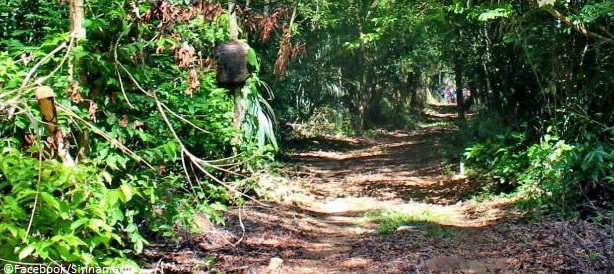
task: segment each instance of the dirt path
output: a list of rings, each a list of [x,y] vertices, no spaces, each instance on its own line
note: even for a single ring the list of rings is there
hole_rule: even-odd
[[[264,205],[253,203],[228,213],[229,221],[224,229],[209,227],[208,232],[189,240],[189,248],[172,250],[172,256],[165,257],[167,272],[184,273],[210,272],[229,273],[418,273],[463,271],[461,273],[562,273],[570,263],[563,253],[560,240],[556,235],[563,232],[561,223],[553,221],[530,223],[518,219],[514,212],[512,199],[499,199],[483,202],[472,202],[469,198],[479,187],[466,178],[456,175],[457,165],[446,163],[445,153],[455,149],[449,145],[455,130],[434,122],[411,132],[382,132],[370,138],[308,140],[298,151],[290,156],[285,167],[280,170],[282,178],[263,175],[268,199]],[[450,115],[435,115],[435,122],[450,120]],[[213,258],[213,265],[206,265],[204,258]],[[382,227],[389,231],[382,235]]]

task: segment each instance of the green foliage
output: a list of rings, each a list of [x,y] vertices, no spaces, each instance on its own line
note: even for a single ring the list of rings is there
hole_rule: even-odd
[[[501,18],[508,18],[513,13],[513,8],[511,4],[495,4],[497,5],[485,6],[479,6],[472,9],[470,13],[470,17],[476,18],[480,21],[487,21],[496,19]]]
[[[516,177],[519,170],[525,169],[529,164],[526,158],[525,146],[523,144],[525,136],[521,133],[507,132],[509,133],[501,133],[479,143],[474,144],[466,148],[463,154],[465,163],[469,169],[474,169],[477,171],[467,171],[471,174],[483,174],[484,179],[495,183],[485,190],[496,193],[509,191],[516,187],[518,182]]]
[[[580,12],[577,16],[572,17],[572,19],[575,19],[577,23],[592,23],[602,18],[605,19],[612,19],[614,16],[614,4],[610,1],[603,1],[603,2],[587,4],[588,5],[583,6]]]
[[[567,206],[565,203],[567,199],[576,198],[579,193],[574,193],[577,189],[571,181],[565,180],[565,176],[573,171],[574,160],[573,153],[575,148],[557,137],[546,134],[540,142],[532,145],[528,148],[526,157],[529,161],[529,167],[517,175],[522,185],[520,189],[526,196],[528,200],[536,202],[536,206],[543,204],[549,204],[563,206]],[[560,208],[565,210],[565,207]]]
[[[0,187],[2,208],[0,215],[2,222],[0,226],[0,258],[17,261],[30,260],[32,254],[45,261],[50,259],[89,265],[117,266],[117,261],[113,257],[126,258],[127,250],[140,253],[147,242],[140,234],[134,222],[134,217],[139,213],[133,209],[134,197],[143,194],[131,184],[121,184],[116,187],[108,185],[109,174],[93,166],[80,165],[73,167],[68,167],[54,160],[40,161],[20,152],[13,138],[10,145],[2,144],[0,160]],[[129,259],[123,259],[124,263],[130,263]]]
[[[588,199],[593,203],[607,193],[598,194],[597,197],[588,197],[584,188],[588,185],[612,184],[608,179],[614,167],[609,159],[613,158],[611,145],[608,150],[603,144],[592,142],[577,143],[573,144],[555,135],[545,134],[536,142],[531,141],[525,133],[521,133],[509,130],[491,137],[483,135],[466,148],[464,154],[464,162],[469,169],[468,174],[490,183],[485,190],[487,193],[517,192],[525,199],[519,205],[523,207],[536,207],[549,206],[566,213],[575,214],[580,210],[583,203]],[[483,123],[475,122],[464,131],[472,131],[471,127],[484,128]],[[612,206],[607,203],[598,205],[607,208]],[[499,129],[500,125],[490,126]],[[486,129],[485,132],[493,132]]]
[[[416,114],[424,98],[416,95],[418,88],[426,78],[422,74],[430,73],[437,66],[430,57],[440,53],[431,44],[433,36],[425,23],[424,17],[430,14],[414,5],[406,2],[379,1],[371,3],[356,1],[340,4],[333,1],[318,1],[317,4],[299,4],[300,16],[306,16],[305,21],[311,21],[311,26],[300,26],[300,28],[311,27],[311,31],[302,31],[296,39],[298,43],[305,43],[309,54],[290,64],[285,78],[275,81],[273,87],[276,91],[276,100],[273,105],[280,120],[292,123],[305,123],[318,116],[323,108],[331,108],[342,114],[348,125],[347,130],[353,131],[390,126],[399,127],[407,127],[416,121]],[[427,10],[438,6],[427,2],[424,6]],[[337,124],[339,119],[328,121]],[[270,55],[278,53],[275,48]]]
[[[246,137],[250,138],[251,137],[255,138],[258,149],[272,151],[278,148],[273,128],[274,122],[274,111],[268,103],[260,93],[258,88],[263,87],[270,92],[266,84],[258,79],[255,74],[247,83],[244,89],[248,94],[247,98],[243,102],[248,116],[243,126]],[[269,142],[273,147],[265,147]]]
[[[367,2],[354,0],[344,4],[328,1],[299,5],[299,20],[310,22],[312,32],[302,31],[292,42],[305,42],[310,54],[289,66],[287,75],[272,84],[277,100],[272,105],[283,124],[301,129],[317,120],[320,129],[350,123],[349,132],[391,125],[409,129],[424,105],[419,91],[456,85],[471,89],[473,96],[467,106],[485,111],[466,125],[458,123],[462,129],[450,142],[466,147],[465,156],[469,174],[481,177],[487,184],[485,193],[512,193],[521,191],[531,199],[526,204],[551,206],[563,210],[575,210],[579,205],[595,202],[594,198],[586,198],[586,186],[594,186],[601,190],[600,200],[608,200],[611,187],[612,169],[608,161],[614,142],[614,103],[614,82],[610,76],[613,72],[612,1],[447,1],[423,1],[417,4],[408,0]],[[263,52],[274,58],[278,51],[264,47]],[[333,109],[336,115],[322,115],[323,109]],[[318,130],[305,130],[313,136]]]
[[[132,3],[112,1],[88,1],[86,11],[87,40],[74,42],[68,35],[67,3],[52,1],[10,1],[0,8],[0,146],[3,152],[0,162],[0,259],[37,262],[73,262],[79,265],[117,265],[118,260],[130,263],[130,258],[144,249],[148,237],[175,237],[178,229],[193,229],[195,213],[204,216],[217,224],[223,223],[220,213],[237,200],[223,181],[238,179],[241,174],[261,169],[277,146],[273,131],[274,117],[261,92],[267,86],[259,79],[260,65],[255,50],[248,52],[248,62],[255,70],[248,81],[244,132],[238,134],[232,127],[233,101],[226,90],[217,87],[211,61],[216,43],[228,38],[227,16],[218,14],[214,8],[192,13],[193,2],[183,1],[154,2]],[[41,120],[37,102],[32,100],[34,91],[39,84],[50,87],[55,93],[58,127],[63,134],[67,151],[77,163],[74,167],[57,161],[56,145]],[[233,148],[229,141],[237,134],[247,135],[240,147]],[[237,190],[247,191],[250,185]]]

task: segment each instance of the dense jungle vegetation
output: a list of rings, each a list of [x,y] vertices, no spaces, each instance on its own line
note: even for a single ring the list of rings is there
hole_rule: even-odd
[[[257,198],[253,190],[259,186],[256,174],[267,172],[274,159],[292,147],[294,140],[328,134],[361,135],[378,128],[411,130],[428,116],[423,112],[428,102],[440,100],[440,90],[455,87],[459,130],[452,142],[465,148],[464,153],[449,156],[464,165],[467,176],[485,183],[482,195],[522,195],[521,207],[546,209],[573,218],[581,218],[612,225],[614,214],[614,2],[601,0],[473,1],[469,0],[423,1],[397,0],[296,1],[290,0],[239,1],[161,0],[139,1],[111,0],[0,0],[0,262],[72,263],[105,266],[134,264],[134,258],[156,239],[177,237],[179,232],[190,229],[197,211],[216,224],[224,223],[221,213],[228,207]],[[228,23],[238,22],[238,39],[250,46],[245,57],[250,71],[243,87],[227,89],[216,82],[217,69],[216,48],[233,36]]]

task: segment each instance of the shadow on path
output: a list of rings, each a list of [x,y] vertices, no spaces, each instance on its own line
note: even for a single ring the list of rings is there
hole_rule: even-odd
[[[447,113],[449,106],[442,106],[429,113],[434,122],[410,132],[381,131],[377,136],[339,139],[321,137],[303,141],[287,159],[280,177],[262,175],[261,182],[266,191],[266,202],[251,202],[246,206],[228,211],[226,228],[216,227],[201,219],[203,232],[196,236],[187,236],[183,243],[192,248],[160,251],[150,261],[175,261],[174,267],[165,267],[165,273],[217,273],[425,273],[432,271],[475,273],[554,273],[564,269],[565,257],[559,249],[558,237],[545,239],[558,230],[555,222],[519,225],[509,209],[515,201],[508,199],[478,202],[467,201],[471,196],[480,190],[480,186],[465,177],[455,176],[456,165],[446,162],[447,156],[458,151],[451,145],[455,132],[454,127],[442,125],[454,120],[454,115]],[[396,232],[384,235],[377,234],[377,225],[367,215],[383,210],[398,210],[408,214],[441,215],[441,220],[414,220],[398,227]],[[208,256],[213,259],[213,265],[205,265],[201,259]]]
[[[471,195],[474,188],[467,180],[450,176],[458,168],[442,159],[454,149],[446,141],[454,138],[454,130],[428,126],[424,126],[410,133],[394,132],[382,132],[377,136],[370,138],[356,138],[351,145],[327,149],[319,146],[303,149],[289,157],[288,163],[294,166],[294,170],[287,175],[309,181],[309,189],[324,199],[342,197],[371,197],[384,200],[397,199],[408,201],[434,202],[443,204],[454,203],[467,198]],[[370,144],[361,146],[354,144]]]

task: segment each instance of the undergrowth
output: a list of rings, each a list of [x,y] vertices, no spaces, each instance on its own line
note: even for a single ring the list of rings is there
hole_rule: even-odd
[[[569,137],[552,125],[540,137],[529,136],[530,129],[525,126],[510,127],[503,125],[498,118],[491,115],[480,115],[468,122],[467,126],[460,129],[458,142],[466,144],[462,159],[467,169],[466,174],[475,179],[485,182],[484,193],[495,195],[509,193],[517,193],[523,198],[519,205],[523,209],[545,207],[573,216],[589,212],[596,212],[595,208],[614,209],[611,198],[614,190],[614,145],[587,136],[582,139]]]
[[[38,1],[32,10],[19,1],[10,0],[14,17],[25,21],[2,25],[0,46],[0,264],[7,262],[35,263],[56,266],[61,263],[83,266],[118,266],[130,264],[138,268],[133,259],[146,248],[148,240],[172,242],[183,236],[178,232],[193,229],[196,213],[216,224],[223,223],[221,212],[229,205],[242,202],[240,196],[254,186],[244,176],[262,169],[276,145],[272,130],[273,112],[263,97],[268,89],[258,76],[258,61],[254,50],[249,50],[246,62],[256,68],[246,81],[241,102],[245,108],[240,131],[233,127],[234,103],[227,90],[216,86],[216,71],[212,67],[216,42],[228,40],[228,17],[220,7],[207,2],[154,1],[128,4],[116,1],[88,1],[85,12],[87,39],[79,40],[68,34],[68,1]],[[43,21],[46,27],[31,28]]]

